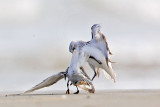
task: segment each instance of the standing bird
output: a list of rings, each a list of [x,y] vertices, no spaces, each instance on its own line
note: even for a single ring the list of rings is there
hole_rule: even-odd
[[[106,61],[108,68],[109,66],[109,62],[111,62],[109,59],[109,55],[113,55],[112,54],[108,45],[107,40],[103,33],[101,31],[101,26],[98,24],[94,24],[91,28],[92,39],[89,41],[90,44],[95,47],[99,49],[99,51],[100,49],[103,54],[104,54]],[[93,80],[96,75],[97,75],[96,72],[95,68],[91,63],[90,66],[93,70],[95,73],[94,78],[93,76]],[[100,71],[98,67],[97,70],[98,76]]]
[[[76,86],[77,90],[74,94],[78,94],[79,93],[78,86],[86,91],[91,92],[89,93],[94,93],[94,89],[95,91],[93,84],[92,84],[90,79],[89,77],[84,70],[83,67],[82,67],[77,68],[81,71],[79,72],[81,73],[77,74],[74,72],[73,81],[71,76],[70,79],[71,81],[72,79],[72,84]],[[49,77],[44,80],[43,81],[32,88],[28,90],[23,93],[17,94],[20,95],[25,94],[41,89],[45,87],[48,87],[56,83],[62,79],[64,78],[66,80],[67,77],[68,79],[68,74],[68,70],[70,70],[69,67],[66,70],[66,72],[60,72]],[[66,94],[70,94],[69,87],[69,79],[67,83],[67,88],[68,88],[66,92]],[[91,89],[86,88],[86,85],[89,86],[89,85],[93,88]],[[79,82],[79,77],[81,77],[81,79]],[[69,71],[70,72],[71,72],[73,71]],[[84,84],[85,86],[83,86]]]
[[[72,51],[76,48],[77,44],[79,47],[82,47],[86,45],[90,45],[94,47],[95,47],[100,50],[105,57],[107,66],[109,67],[107,68],[112,68],[111,63],[114,63],[109,60],[109,55],[113,55],[112,54],[109,48],[106,38],[102,32],[101,34],[100,28],[101,30],[101,26],[99,24],[95,24],[91,27],[92,39],[90,41],[86,42],[82,41],[78,41],[77,43],[75,42],[71,42],[69,48],[69,50],[72,54]],[[100,70],[98,66],[97,66],[95,62],[95,58],[91,56],[90,57],[88,61],[89,66],[91,67],[94,72],[94,75],[92,79],[93,80],[96,76],[98,74],[99,77]],[[97,68],[97,73],[96,71],[96,66]],[[105,71],[104,74],[106,75]],[[99,62],[98,64],[100,64]]]
[[[67,72],[68,81],[67,84],[68,89],[66,93],[69,93],[69,80],[71,83],[72,84],[77,87],[77,91],[76,94],[79,93],[78,87],[91,93],[94,93],[95,91],[94,87],[91,80],[87,74],[85,73],[83,68],[82,67],[87,61],[89,57],[89,55],[82,51],[81,48],[78,47],[74,49],[73,52],[71,62]]]
[[[21,94],[25,94],[31,92],[32,92],[39,89],[50,86],[56,83],[60,80],[64,78],[64,79],[68,78],[67,87],[68,88],[66,92],[66,94],[70,94],[69,87],[69,82],[72,82],[70,83],[77,87],[77,92],[73,93],[75,94],[78,94],[79,92],[78,87],[82,89],[91,93],[94,93],[95,91],[94,87],[91,80],[84,70],[82,66],[85,64],[86,60],[88,60],[89,57],[90,56],[77,48],[73,52],[72,58],[70,64],[71,65],[67,68],[65,72],[61,72],[57,74],[51,76],[44,80],[40,83],[29,90],[24,92],[24,93]]]
[[[107,40],[105,36],[100,30],[101,30],[101,26],[98,24],[94,24],[91,28],[92,38],[89,42],[102,51],[108,61],[108,54],[112,55],[112,54],[108,45]]]

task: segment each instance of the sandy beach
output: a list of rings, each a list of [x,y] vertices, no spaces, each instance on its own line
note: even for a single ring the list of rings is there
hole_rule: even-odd
[[[48,106],[57,107],[100,107],[138,107],[160,107],[160,90],[111,90],[109,91],[96,91],[96,93],[94,94],[92,94],[84,93],[83,90],[80,94],[76,95],[72,94],[68,95],[64,94],[64,92],[58,92],[57,90],[56,94],[52,94],[56,92],[39,92],[26,95],[14,95],[4,96],[8,93],[1,93],[0,100],[0,107],[44,107]]]
[[[70,107],[160,107],[160,36],[160,0],[81,0],[0,0],[0,107]],[[92,82],[96,90],[94,94],[91,94],[81,90],[79,94],[77,95],[72,94],[68,95],[65,94],[67,87],[67,79],[62,79],[51,86],[40,89],[28,94],[18,95],[18,93],[25,92],[49,77],[60,72],[65,72],[68,66],[73,67],[74,63],[72,54],[69,50],[71,41],[82,41],[87,42],[88,46],[93,46],[90,42],[95,34],[97,41],[104,39],[106,39],[107,44],[100,42],[95,43],[94,47],[95,47],[105,53],[105,56],[99,54],[98,56],[96,51],[92,53],[97,55],[96,58],[99,63],[100,58],[109,57],[107,59],[114,63],[112,64],[113,70],[116,74],[116,82],[106,79],[106,76],[101,69],[100,76],[97,76]],[[75,60],[80,59],[77,65],[81,65],[89,76],[91,79],[94,75],[94,72],[87,62],[89,62],[87,57],[83,62],[78,56]],[[100,24],[101,28],[94,32],[92,26],[95,24]],[[76,90],[76,86],[68,86],[73,94]],[[81,51],[84,55],[84,57],[92,54],[91,53]],[[106,48],[111,51],[113,55],[106,53]],[[97,35],[104,35],[107,38],[101,37]],[[95,69],[98,73],[98,68]]]

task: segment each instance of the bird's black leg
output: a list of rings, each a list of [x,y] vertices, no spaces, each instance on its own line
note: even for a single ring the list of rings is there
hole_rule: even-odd
[[[67,83],[67,88],[68,88],[66,92],[66,94],[70,94],[69,87],[69,79]]]
[[[79,92],[79,90],[77,86],[76,85],[77,90],[78,91],[73,94],[78,94]]]
[[[94,66],[90,64],[90,66],[94,72],[94,77],[93,75],[92,82],[94,78],[95,78],[97,74]]]
[[[93,80],[96,76],[97,75],[96,71],[94,71],[94,75],[92,79],[92,82]]]

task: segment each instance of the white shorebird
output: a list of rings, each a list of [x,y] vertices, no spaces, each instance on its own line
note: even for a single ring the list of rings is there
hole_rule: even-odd
[[[106,58],[106,59],[108,63],[108,54],[112,55],[112,54],[109,48],[106,37],[105,36],[101,31],[101,26],[99,24],[95,24],[91,27],[92,39],[88,42],[91,42],[89,43],[93,45],[102,51]]]
[[[69,48],[69,50],[72,54],[72,52],[77,46],[76,45],[78,45],[80,47],[82,47],[86,45],[90,45],[97,48],[98,49],[102,52],[105,57],[107,65],[109,69],[112,69],[111,62],[109,59],[109,54],[112,55],[111,51],[110,50],[106,39],[103,33],[101,33],[100,28],[101,30],[101,26],[99,24],[95,24],[91,27],[92,39],[90,41],[86,42],[82,41],[78,41],[77,43],[75,42],[71,42]],[[100,70],[97,64],[101,64],[99,63],[96,64],[95,61],[94,57],[91,56],[89,60],[88,59],[88,63],[94,72],[94,75],[92,79],[93,80],[98,73],[98,77],[99,76]],[[96,66],[97,68],[97,74],[96,71]],[[104,74],[106,75],[105,71]],[[107,75],[106,77],[108,77]]]
[[[102,52],[105,56],[107,64],[108,66],[108,62],[111,61],[109,59],[109,55],[113,55],[112,54],[108,45],[107,40],[105,36],[101,31],[101,26],[98,24],[94,24],[91,28],[92,39],[89,41],[90,44],[96,47],[102,51]],[[93,67],[92,69],[94,69]]]
[[[88,55],[88,60],[85,61],[88,62],[91,67],[93,67],[94,71],[96,67],[97,68],[100,68],[104,70],[105,77],[111,79],[115,82],[115,79],[116,75],[113,70],[112,67],[111,62],[107,62],[109,63],[107,65],[106,59],[102,51],[95,47],[94,45],[90,44],[90,42],[78,41],[75,42],[73,41],[70,43],[69,50],[72,54],[75,50],[79,50],[82,53],[84,53]],[[93,80],[95,76],[91,79]],[[81,66],[83,66],[82,64]]]
[[[67,86],[69,87],[69,81],[71,81],[71,83],[75,86],[83,89],[91,93],[94,93],[95,90],[91,80],[85,72],[82,71],[84,71],[82,67],[87,61],[89,57],[89,54],[87,54],[84,52],[79,49],[81,48],[78,48],[74,49],[72,56],[71,62],[67,72],[68,80]],[[69,89],[68,87],[67,93],[69,93]],[[77,87],[77,92],[75,93],[78,93],[79,92]]]
[[[67,68],[66,72],[61,72],[50,77],[44,80],[39,84],[27,91],[21,94],[23,94],[28,93],[42,88],[45,87],[47,87],[54,84],[60,80],[67,77],[68,79],[67,85],[68,89],[67,88],[66,94],[67,94],[71,93],[69,91],[69,82],[72,82],[70,83],[77,87],[77,92],[73,93],[76,94],[80,93],[79,92],[78,87],[91,93],[94,93],[95,90],[91,80],[84,70],[82,66],[83,66],[88,59],[89,57],[90,56],[77,48],[73,52],[72,58],[70,64],[71,65]]]
[[[77,94],[79,93],[78,87],[83,89],[91,93],[94,93],[95,91],[94,87],[91,80],[84,70],[82,66],[86,63],[84,62],[88,62],[94,71],[95,71],[96,66],[97,68],[101,68],[105,70],[104,74],[108,77],[108,76],[115,81],[115,74],[113,71],[111,64],[110,60],[109,62],[108,54],[112,54],[109,49],[105,36],[100,32],[100,26],[97,24],[96,24],[92,26],[92,40],[88,42],[78,41],[80,42],[71,42],[69,49],[71,53],[72,52],[73,53],[70,65],[67,69],[66,72],[61,72],[50,77],[46,79],[31,89],[21,94],[23,94],[28,93],[42,88],[45,87],[52,85],[56,83],[60,80],[67,77],[68,79],[67,85],[68,89],[67,89],[66,93],[69,94],[69,82],[75,86],[77,87],[77,92],[74,93]],[[93,76],[93,78],[92,81],[94,78]],[[96,77],[96,74],[95,75]]]
[[[91,28],[92,39],[89,41],[90,44],[95,47],[101,50],[104,55],[106,59],[107,66],[109,67],[109,62],[111,62],[109,58],[109,55],[113,55],[112,54],[108,45],[107,40],[105,36],[101,31],[101,26],[98,24],[94,24]],[[93,70],[95,73],[94,78],[93,76],[93,80],[96,75],[95,67],[92,65],[90,65]],[[99,75],[100,71],[98,67],[97,69],[97,73],[99,77]]]

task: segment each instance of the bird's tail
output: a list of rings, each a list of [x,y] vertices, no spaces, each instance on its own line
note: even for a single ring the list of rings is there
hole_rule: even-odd
[[[109,79],[113,80],[115,83],[116,75],[112,68],[111,62],[108,62],[108,67],[107,68],[105,67],[106,68],[104,72],[104,69],[103,72],[106,78]]]
[[[21,94],[24,94],[29,93],[42,88],[47,87],[54,84],[63,78],[65,78],[66,74],[66,72],[60,72],[60,73],[53,75],[44,80],[40,83],[29,90],[28,90]]]

